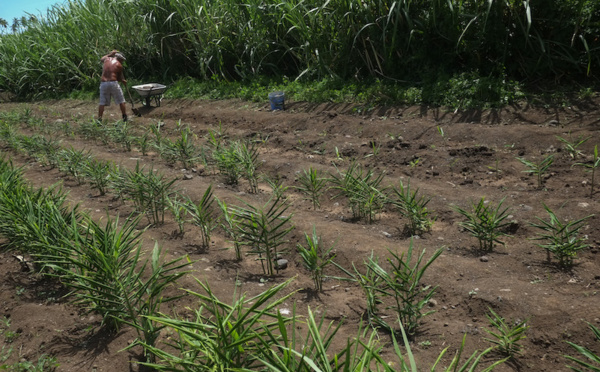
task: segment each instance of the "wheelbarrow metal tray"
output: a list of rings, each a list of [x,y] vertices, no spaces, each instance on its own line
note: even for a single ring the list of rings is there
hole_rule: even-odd
[[[133,86],[132,88],[142,97],[148,97],[163,94],[167,87],[167,86],[161,84],[155,83],[148,83],[150,84],[145,84]]]

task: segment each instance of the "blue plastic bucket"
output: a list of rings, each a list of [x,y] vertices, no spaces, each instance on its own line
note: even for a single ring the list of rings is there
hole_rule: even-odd
[[[276,92],[273,92],[268,95],[271,108],[271,110],[275,111],[276,110],[284,110],[285,108],[285,96],[284,92],[280,91]]]

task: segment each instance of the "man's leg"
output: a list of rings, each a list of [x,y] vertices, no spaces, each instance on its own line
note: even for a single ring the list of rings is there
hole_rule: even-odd
[[[122,103],[121,102],[120,107],[122,114],[123,121],[127,121],[128,119],[126,111],[126,103]]]
[[[102,121],[103,114],[105,106],[103,105],[99,105],[98,112],[98,120],[101,121]]]

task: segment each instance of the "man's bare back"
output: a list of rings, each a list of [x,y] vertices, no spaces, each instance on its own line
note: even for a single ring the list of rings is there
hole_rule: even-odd
[[[116,56],[116,52],[114,51],[109,54],[101,58],[101,62],[103,62],[103,67],[101,79],[102,82],[115,81],[126,83],[123,73],[123,68],[122,64]]]

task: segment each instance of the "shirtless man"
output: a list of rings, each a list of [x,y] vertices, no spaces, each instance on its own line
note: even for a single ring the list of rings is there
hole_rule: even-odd
[[[122,61],[125,61],[125,57],[118,51],[114,50],[101,58],[103,66],[100,89],[100,98],[98,114],[98,120],[102,120],[104,109],[104,107],[110,105],[111,97],[113,98],[116,104],[120,105],[123,121],[127,121],[126,106],[122,90],[119,84],[121,81],[125,86],[127,82],[124,78]]]

